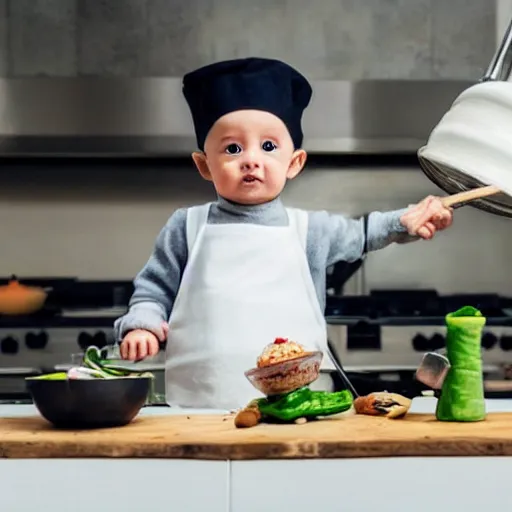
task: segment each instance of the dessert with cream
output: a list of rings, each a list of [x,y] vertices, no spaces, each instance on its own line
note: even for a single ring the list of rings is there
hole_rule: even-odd
[[[257,367],[261,368],[306,355],[307,353],[301,345],[285,338],[276,338],[273,343],[266,346],[257,361]]]
[[[257,367],[247,371],[245,375],[253,385],[266,396],[285,394],[305,386],[317,379],[323,355],[321,351],[312,352],[305,350],[303,346],[296,342],[283,338],[276,338],[273,343],[267,345],[257,359]]]

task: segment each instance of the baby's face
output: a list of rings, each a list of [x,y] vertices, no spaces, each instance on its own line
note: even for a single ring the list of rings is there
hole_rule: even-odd
[[[272,200],[280,194],[284,187],[286,180],[294,177],[301,171],[306,159],[306,153],[302,150],[295,151],[291,137],[284,123],[277,117],[267,112],[254,110],[246,110],[229,113],[222,117],[214,124],[205,141],[204,154],[193,154],[194,160],[203,177],[213,182],[218,194],[227,199],[240,204],[259,204]]]

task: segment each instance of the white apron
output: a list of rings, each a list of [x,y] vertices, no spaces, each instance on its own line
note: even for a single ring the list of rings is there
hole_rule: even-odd
[[[273,227],[249,224],[207,224],[207,220],[210,204],[194,207],[188,210],[187,225],[188,261],[169,321],[165,371],[166,402],[172,406],[221,409],[235,409],[262,395],[248,381],[243,372],[256,366],[257,359],[264,347],[278,337],[290,338],[308,348],[324,351],[323,367],[333,368],[327,349],[326,323],[316,295],[305,252],[308,218],[306,212],[288,208],[289,226]]]

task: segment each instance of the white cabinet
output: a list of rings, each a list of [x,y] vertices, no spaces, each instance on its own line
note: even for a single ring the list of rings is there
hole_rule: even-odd
[[[429,458],[399,457],[395,458],[379,458],[270,461],[250,461],[232,462],[231,479],[231,512],[281,512],[285,511],[304,512],[372,512],[376,511],[415,512],[449,511],[480,512],[484,510],[512,510],[512,496],[509,492],[511,457],[435,457]]]
[[[0,459],[0,510],[8,512],[32,512],[38,510],[67,510],[75,512],[135,512],[148,511],[197,512],[201,511],[216,512],[229,512],[229,463],[225,461],[178,460],[158,459]]]

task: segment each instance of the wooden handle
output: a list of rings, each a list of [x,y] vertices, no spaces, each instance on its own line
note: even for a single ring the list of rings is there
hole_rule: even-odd
[[[462,192],[443,198],[442,202],[445,207],[450,207],[456,204],[462,203],[466,203],[473,200],[482,198],[490,196],[501,192],[501,189],[495,186],[486,186]]]

